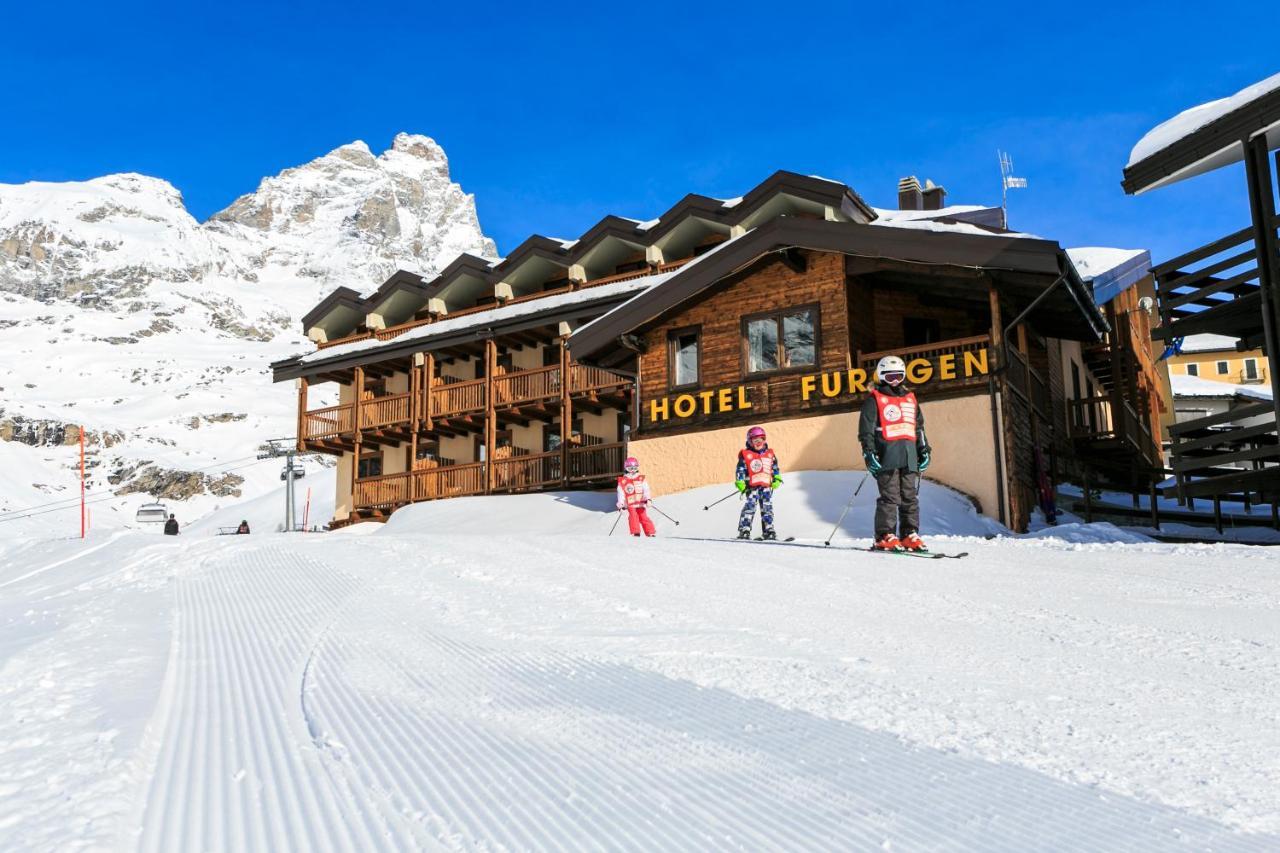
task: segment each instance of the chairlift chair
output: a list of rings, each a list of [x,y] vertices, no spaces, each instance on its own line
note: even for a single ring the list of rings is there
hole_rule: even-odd
[[[167,521],[169,514],[166,505],[156,502],[142,505],[136,512],[135,517],[135,521],[139,523],[163,523]]]

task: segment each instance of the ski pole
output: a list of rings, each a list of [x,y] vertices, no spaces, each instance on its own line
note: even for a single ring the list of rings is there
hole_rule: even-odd
[[[671,521],[678,526],[681,523],[668,515],[659,508],[650,500],[649,505],[651,507],[661,515],[665,518]]]
[[[610,531],[608,535],[611,536],[616,528],[621,519],[622,515],[622,511],[618,511],[616,516],[615,521],[611,527]]]
[[[829,546],[831,541],[842,524],[843,520],[866,481],[869,475],[869,471],[862,479],[849,501],[845,506],[836,524],[827,540],[824,542],[824,546]]]
[[[739,494],[739,493],[736,489],[734,492],[729,494],[722,498],[715,501],[708,505],[704,506],[704,511],[709,509],[714,506]]]

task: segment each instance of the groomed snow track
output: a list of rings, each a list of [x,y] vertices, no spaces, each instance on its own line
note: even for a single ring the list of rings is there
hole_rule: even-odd
[[[323,561],[316,552],[240,543],[213,546],[198,565],[175,576],[176,618],[168,674],[149,734],[154,768],[137,816],[138,846],[144,850],[669,849],[867,849],[874,848],[966,850],[1151,849],[1263,850],[1270,842],[1179,811],[1061,782],[1033,771],[906,745],[895,737],[614,663],[471,635]]]

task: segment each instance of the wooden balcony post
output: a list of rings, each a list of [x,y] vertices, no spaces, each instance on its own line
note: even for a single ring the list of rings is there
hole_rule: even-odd
[[[496,441],[496,415],[493,388],[493,383],[497,360],[495,339],[490,338],[485,341],[484,353],[485,363],[485,378],[484,391],[485,399],[484,422],[485,465],[484,474],[484,494],[491,493],[494,481],[494,453]]]
[[[427,353],[425,359],[423,385],[425,389],[423,393],[424,397],[423,406],[424,411],[423,418],[426,430],[430,431],[434,429],[433,418],[433,405],[434,367],[434,357],[433,353]]]
[[[567,485],[569,480],[569,443],[572,431],[571,361],[565,338],[561,337],[559,347],[560,351],[561,389],[561,421],[560,430],[561,476],[562,484]]]
[[[359,463],[361,454],[361,420],[362,398],[364,386],[364,368],[356,365],[353,372],[354,376],[354,391],[355,395],[352,418],[353,428],[353,456],[351,476],[352,509],[354,513],[358,476]]]
[[[306,377],[301,377],[298,382],[298,415],[297,438],[297,449],[300,453],[305,450],[305,446],[307,415],[308,381]]]

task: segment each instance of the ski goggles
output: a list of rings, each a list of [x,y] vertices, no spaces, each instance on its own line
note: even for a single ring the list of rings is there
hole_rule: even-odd
[[[627,473],[638,473],[640,469],[638,465],[628,465],[630,466],[625,466],[624,471]]]
[[[905,373],[902,371],[887,371],[881,375],[881,379],[888,384],[894,385],[902,383],[905,379]]]

